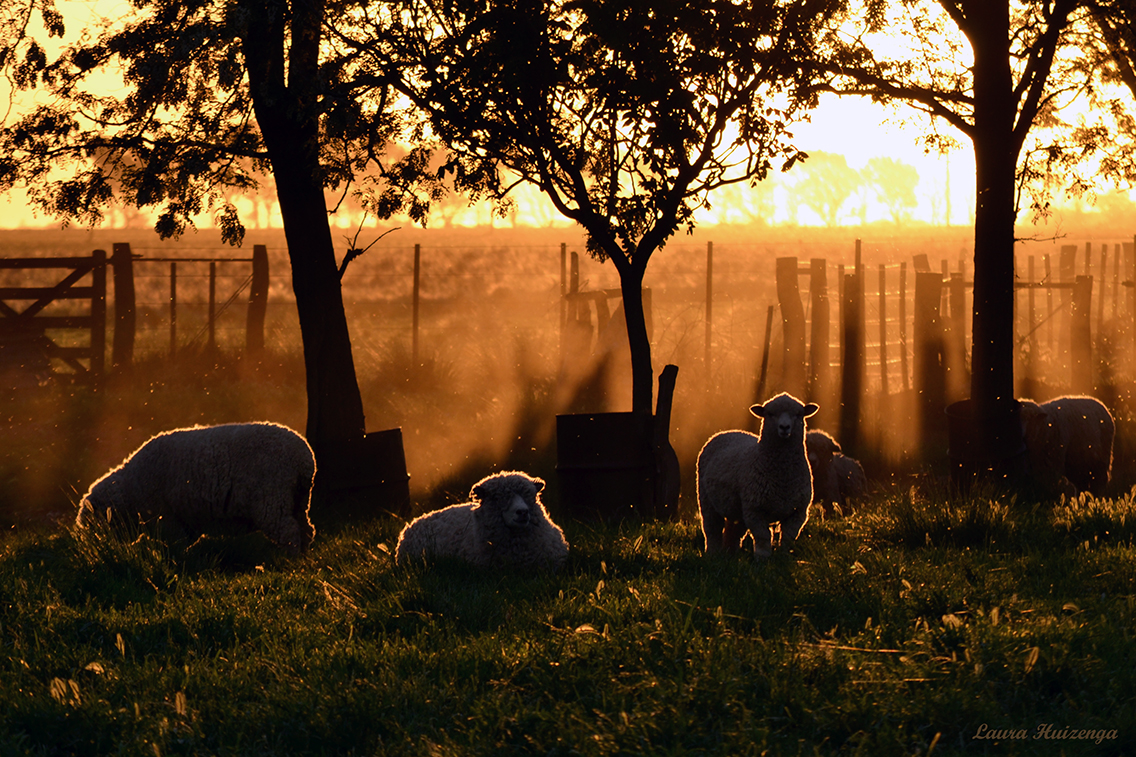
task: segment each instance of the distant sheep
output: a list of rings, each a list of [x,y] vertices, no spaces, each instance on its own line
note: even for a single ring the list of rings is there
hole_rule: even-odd
[[[1052,494],[1065,494],[1069,496],[1086,491],[1101,497],[1110,479],[1115,423],[1108,409],[1097,399],[1090,397],[1062,397],[1040,404],[1027,400],[1021,400],[1021,420],[1033,476]]]
[[[805,448],[805,419],[818,411],[816,403],[805,404],[788,394],[782,393],[763,404],[752,405],[750,412],[762,419],[760,436],[744,431],[727,431],[716,434],[707,441],[698,456],[697,467],[698,500],[707,553],[737,550],[747,529],[753,536],[755,560],[772,555],[771,524],[780,522],[783,541],[792,542],[797,538],[808,518],[813,492],[812,478]]]
[[[813,503],[821,505],[826,515],[831,515],[835,508],[842,514],[851,513],[851,501],[863,495],[867,489],[867,480],[862,467],[858,461],[842,454],[842,448],[836,440],[826,432],[819,430],[809,430],[806,435],[806,448],[813,479]]]
[[[307,549],[315,535],[308,514],[316,466],[313,452],[304,438],[289,428],[271,423],[243,423],[171,430],[152,437],[115,468],[93,483],[81,501],[76,526],[88,527],[93,519],[157,522],[162,535],[172,540],[195,539],[216,527],[236,525],[263,532],[268,539],[296,554]]]
[[[550,518],[538,496],[546,482],[521,472],[503,472],[486,477],[472,487],[469,502],[450,506],[418,517],[402,529],[396,548],[396,563],[402,565],[415,560],[430,560],[438,558],[457,558],[478,567],[506,566],[528,568],[559,568],[566,560],[569,548],[562,531]]]

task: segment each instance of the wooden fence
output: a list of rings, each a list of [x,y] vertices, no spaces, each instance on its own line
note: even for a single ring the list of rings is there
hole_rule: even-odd
[[[264,348],[264,330],[269,284],[269,266],[266,246],[255,245],[252,258],[182,257],[143,258],[132,253],[129,244],[115,244],[109,259],[104,250],[95,250],[90,257],[0,258],[0,271],[68,270],[67,274],[53,286],[0,286],[0,368],[18,368],[39,378],[62,374],[58,364],[69,367],[76,380],[98,380],[105,372],[107,326],[107,266],[113,269],[113,336],[110,359],[114,368],[125,369],[132,365],[137,327],[135,268],[142,265],[168,264],[169,280],[168,312],[170,356],[179,351],[178,288],[179,264],[208,264],[209,296],[206,325],[188,341],[188,346],[203,343],[209,353],[216,349],[216,320],[247,288],[246,352],[255,356]],[[217,304],[217,266],[235,263],[251,265],[251,272],[223,303]],[[58,314],[52,304],[72,300],[90,301],[88,312]],[[67,343],[86,336],[86,345],[63,344],[62,333],[68,334]],[[33,301],[21,309],[8,302]],[[91,283],[79,285],[88,276]]]
[[[917,421],[927,428],[941,426],[943,407],[969,395],[969,332],[973,283],[965,270],[950,271],[946,261],[934,272],[925,255],[913,256],[914,290],[909,290],[908,263],[877,266],[874,278],[860,260],[859,243],[851,270],[836,265],[839,345],[831,345],[827,261],[813,258],[806,266],[793,257],[778,258],[776,265],[778,307],[781,315],[781,372],[777,388],[810,398],[836,400],[840,405],[839,431],[843,443],[854,448],[860,440],[864,398],[872,397],[875,414],[887,411],[889,395],[908,395]],[[1062,247],[1056,278],[1049,255],[1041,257],[1046,273],[1040,277],[1036,257],[1026,257],[1016,282],[1015,318],[1018,347],[1016,376],[1028,395],[1045,353],[1050,378],[1076,394],[1097,391],[1104,358],[1092,352],[1105,328],[1136,346],[1136,260],[1131,243],[1116,244],[1110,260],[1106,244],[1100,250],[1099,276],[1090,275],[1093,248],[1086,245],[1083,274],[1076,273],[1077,246]],[[772,344],[767,326],[758,396],[765,395],[765,371]],[[808,277],[808,295],[802,295],[799,280]],[[1127,305],[1122,301],[1121,288],[1127,289]],[[875,278],[875,292],[869,292],[870,279]],[[874,304],[874,318],[868,319],[869,308]],[[1042,326],[1047,339],[1041,344]]]
[[[247,289],[249,293],[246,321],[246,352],[250,355],[260,354],[264,346],[264,328],[269,287],[269,265],[266,245],[254,245],[252,258],[188,257],[143,257],[133,254],[129,244],[115,244],[111,261],[114,271],[114,336],[112,350],[112,364],[117,367],[127,367],[132,363],[137,326],[137,304],[135,294],[135,270],[138,265],[168,264],[169,295],[168,300],[169,356],[175,357],[179,349],[203,343],[208,354],[216,351],[216,326],[218,317]],[[185,345],[179,342],[178,286],[180,265],[208,264],[208,303],[206,323]],[[218,266],[232,264],[251,264],[251,271],[219,307],[217,287]]]
[[[76,380],[96,381],[104,372],[106,325],[106,252],[98,249],[89,257],[28,258],[0,259],[0,270],[25,271],[59,269],[69,271],[53,286],[0,286],[0,368],[16,368],[41,378],[57,372],[51,360],[56,359],[71,369]],[[70,300],[90,301],[87,314],[55,314],[54,304]],[[61,343],[60,332],[85,332],[88,344],[78,346]],[[18,310],[7,302],[31,301],[30,305]],[[85,286],[79,283],[88,276],[90,283]]]

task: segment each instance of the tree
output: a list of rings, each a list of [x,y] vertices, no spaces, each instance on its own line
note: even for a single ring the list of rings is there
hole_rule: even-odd
[[[508,203],[509,177],[538,186],[560,213],[587,231],[589,252],[598,259],[611,261],[619,273],[631,353],[633,412],[651,413],[653,371],[642,298],[643,279],[650,257],[681,227],[694,228],[694,214],[718,187],[764,179],[776,159],[790,165],[797,157],[784,132],[790,118],[809,101],[802,62],[812,56],[816,30],[838,4],[832,0],[615,0],[520,0],[514,3],[488,3],[477,0],[404,0],[388,18],[358,13],[341,28],[340,44],[359,53],[361,64],[379,77],[398,70],[402,75],[394,85],[429,118],[433,132],[452,155],[445,169],[460,190]],[[371,32],[371,22],[389,30]]]
[[[213,212],[226,242],[240,244],[244,230],[235,207],[222,196],[227,189],[251,190],[257,186],[255,171],[272,172],[289,251],[304,351],[308,403],[307,436],[317,451],[330,442],[362,437],[365,427],[323,189],[346,186],[363,170],[383,171],[382,152],[404,124],[379,87],[348,80],[342,60],[323,37],[325,17],[340,12],[334,0],[137,0],[128,14],[88,30],[49,59],[46,44],[65,35],[64,19],[51,0],[11,0],[0,13],[0,63],[14,87],[14,103],[0,130],[0,190],[23,184],[39,207],[66,221],[98,224],[108,203],[158,209],[157,231],[163,238],[182,234],[197,213]],[[397,211],[405,196],[389,186],[375,194],[374,207],[385,216]],[[34,92],[38,103],[17,117],[23,95]],[[424,203],[410,203],[411,215],[422,217]],[[413,152],[405,165],[408,176],[417,164]],[[121,87],[107,87],[107,79],[121,79]]]
[[[844,155],[819,151],[809,152],[798,171],[799,177],[792,189],[792,194],[796,201],[814,211],[829,228],[840,225],[840,213],[862,182],[859,172],[849,166]]]
[[[898,225],[904,222],[918,203],[914,189],[919,182],[919,174],[915,167],[889,157],[874,157],[868,160],[861,174],[866,183],[870,185],[876,196],[887,208],[893,222]]]
[[[951,125],[969,140],[975,153],[976,187],[971,395],[976,404],[979,423],[985,423],[1000,400],[1013,397],[1014,240],[1021,192],[1057,175],[1057,166],[1068,166],[1076,151],[1070,144],[1028,142],[1034,125],[1057,126],[1062,106],[1077,93],[1079,81],[1072,66],[1057,55],[1067,48],[1070,25],[1082,3],[1077,0],[1053,0],[1012,3],[1007,0],[906,0],[892,3],[874,0],[857,21],[833,32],[838,48],[831,61],[829,90],[844,94],[868,95],[880,101],[906,104]],[[1045,213],[1044,186],[1032,203],[1036,213]],[[932,130],[927,136],[930,147],[942,142],[943,137]],[[881,51],[900,49],[893,58]]]

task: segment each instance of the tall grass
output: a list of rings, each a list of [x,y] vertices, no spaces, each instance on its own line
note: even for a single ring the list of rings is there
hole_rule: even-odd
[[[772,754],[1127,754],[1136,740],[1136,705],[1133,498],[1032,507],[982,497],[933,503],[903,492],[881,497],[849,520],[811,521],[796,549],[757,566],[746,556],[705,560],[694,524],[564,524],[573,548],[560,574],[472,571],[456,563],[399,569],[390,556],[400,523],[391,520],[322,531],[308,555],[293,562],[269,548],[256,552],[217,542],[174,555],[145,535],[123,539],[59,529],[21,530],[0,545],[0,754],[300,754],[589,755]],[[1025,729],[1030,738],[990,741],[975,737],[998,729]],[[1100,730],[1101,740],[1068,738],[1070,730]],[[1047,723],[1066,738],[1032,738]]]

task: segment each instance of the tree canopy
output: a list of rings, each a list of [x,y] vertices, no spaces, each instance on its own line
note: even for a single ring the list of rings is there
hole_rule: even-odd
[[[422,172],[430,150],[415,147],[394,167],[385,150],[397,137],[413,143],[413,118],[393,104],[385,84],[351,79],[341,50],[328,42],[326,21],[343,13],[343,4],[331,0],[135,0],[119,17],[92,21],[71,38],[53,0],[11,0],[0,10],[0,64],[12,85],[12,104],[0,125],[0,190],[24,185],[39,208],[65,221],[98,224],[108,204],[121,203],[158,211],[157,232],[164,237],[180,235],[200,212],[212,212],[226,241],[239,245],[245,232],[235,206],[224,198],[227,191],[255,189],[259,175],[272,173],[287,238],[304,349],[308,394],[307,436],[318,451],[326,443],[362,436],[364,419],[344,312],[324,190],[344,191],[357,179],[371,187],[371,208],[380,216],[401,210],[422,219],[435,187]],[[411,176],[423,192],[414,198],[401,191]]]
[[[459,191],[508,203],[510,188],[520,181],[538,186],[561,213],[587,231],[589,252],[614,264],[620,276],[632,356],[634,411],[650,412],[653,375],[640,291],[650,256],[680,229],[694,227],[694,211],[708,206],[712,191],[736,183],[760,181],[776,166],[790,166],[798,157],[787,132],[791,120],[812,101],[808,71],[819,29],[838,3],[831,0],[616,0],[524,0],[514,3],[487,3],[476,0],[402,0],[383,14],[355,13],[353,23],[339,25],[339,44],[357,53],[359,69],[390,82],[429,119],[431,133],[447,146],[450,157],[443,170]]]

